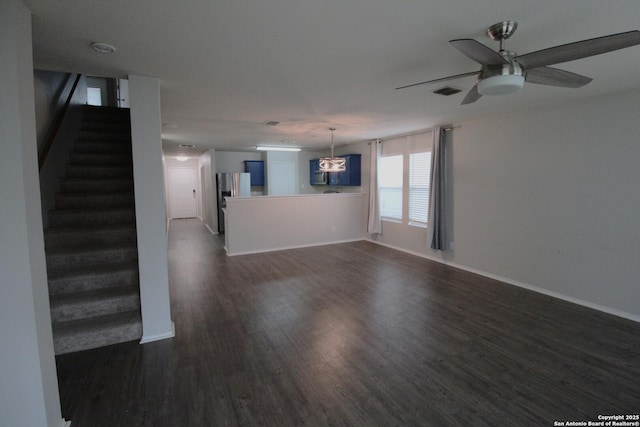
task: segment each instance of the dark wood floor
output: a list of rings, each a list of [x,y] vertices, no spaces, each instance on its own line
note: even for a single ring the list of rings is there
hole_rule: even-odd
[[[209,234],[199,220],[178,220],[171,223],[169,249],[172,314],[176,327],[176,338],[143,345],[134,342],[57,357],[63,414],[75,426],[282,426],[503,425],[552,426],[555,420],[596,420],[598,415],[640,413],[640,324],[634,323],[369,243],[360,242],[227,258],[220,239]]]

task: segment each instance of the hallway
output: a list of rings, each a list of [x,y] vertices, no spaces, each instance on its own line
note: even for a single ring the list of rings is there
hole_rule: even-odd
[[[358,242],[227,258],[220,237],[209,234],[199,220],[173,220],[169,232],[169,266],[175,338],[143,345],[133,342],[57,357],[63,414],[75,426],[245,426],[334,425],[365,426],[388,425],[553,425],[553,420],[595,420],[598,414],[636,414],[640,397],[640,325],[366,242]]]

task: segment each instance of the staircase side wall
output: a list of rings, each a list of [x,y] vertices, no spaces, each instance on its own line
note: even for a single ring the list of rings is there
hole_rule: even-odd
[[[4,426],[60,426],[62,422],[51,328],[39,193],[34,98],[31,28],[31,14],[20,0],[2,0],[0,4],[0,82],[0,142],[2,149],[0,160],[0,260],[0,341],[2,345],[0,352],[0,423]]]
[[[55,208],[55,195],[60,189],[60,182],[74,144],[82,117],[82,106],[86,104],[86,77],[82,76],[70,104],[68,112],[40,173],[41,200],[43,224],[45,229],[49,224],[47,213]],[[64,73],[34,70],[34,93],[36,117],[36,125],[38,141],[38,152],[44,146],[47,136],[69,93],[76,75]]]

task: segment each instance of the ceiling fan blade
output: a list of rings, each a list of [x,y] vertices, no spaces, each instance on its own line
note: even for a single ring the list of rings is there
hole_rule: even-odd
[[[526,72],[526,82],[537,84],[573,88],[578,88],[587,84],[593,80],[592,78],[581,75],[563,70],[549,67],[539,67]]]
[[[473,71],[475,72],[471,72],[450,76],[441,78],[412,84],[395,88],[396,90],[423,85],[440,82],[456,79],[471,76],[476,75],[480,72],[477,71]]]
[[[518,63],[527,71],[536,68],[584,58],[640,44],[640,31],[636,30],[623,33],[615,34],[581,41],[557,46],[533,52],[515,57]]]
[[[508,61],[499,53],[493,50],[481,43],[473,39],[456,39],[449,42],[466,56],[483,65],[499,65],[508,63]]]
[[[482,95],[478,92],[477,85],[477,83],[467,94],[463,100],[461,104],[462,105],[464,105],[472,103],[476,101],[482,97]]]

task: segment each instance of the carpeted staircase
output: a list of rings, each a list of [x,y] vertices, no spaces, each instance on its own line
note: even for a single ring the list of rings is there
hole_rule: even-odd
[[[138,274],[130,126],[129,110],[106,107],[92,107],[86,106],[78,139],[75,143],[61,186],[61,191],[56,197],[56,208],[49,213],[49,228],[45,230],[45,243],[54,344],[56,355],[140,339],[142,334]]]

